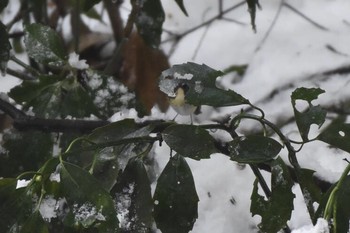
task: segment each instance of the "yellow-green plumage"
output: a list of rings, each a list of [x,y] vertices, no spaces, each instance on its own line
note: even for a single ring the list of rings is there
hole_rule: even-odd
[[[182,87],[178,87],[176,91],[176,95],[175,98],[170,98],[170,104],[178,114],[183,115],[190,115],[196,110],[196,106],[189,104],[186,103],[185,96],[185,92],[183,88]]]

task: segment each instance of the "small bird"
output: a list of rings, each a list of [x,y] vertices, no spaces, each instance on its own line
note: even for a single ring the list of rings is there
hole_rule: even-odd
[[[192,114],[196,111],[197,107],[198,106],[196,106],[186,103],[185,97],[187,92],[189,88],[187,84],[181,83],[176,87],[174,91],[175,92],[175,96],[174,98],[170,98],[169,96],[169,100],[170,104],[172,107],[178,114],[183,115],[190,115],[191,119],[191,124],[192,122]]]

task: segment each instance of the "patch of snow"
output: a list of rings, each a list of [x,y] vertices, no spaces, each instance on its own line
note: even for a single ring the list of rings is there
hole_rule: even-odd
[[[329,227],[327,220],[323,219],[324,218],[320,218],[316,220],[318,221],[317,222],[315,226],[311,225],[313,224],[306,226],[304,226],[298,229],[292,231],[292,233],[328,233],[330,232]]]
[[[79,55],[74,52],[73,52],[69,54],[69,58],[68,61],[71,67],[75,68],[79,70],[87,69],[90,67],[88,66],[90,65],[86,64],[86,60],[82,59],[84,60],[79,60]]]
[[[27,187],[28,185],[31,181],[32,180],[28,180],[20,179],[22,180],[17,180],[17,184],[16,189],[23,188],[23,187]]]

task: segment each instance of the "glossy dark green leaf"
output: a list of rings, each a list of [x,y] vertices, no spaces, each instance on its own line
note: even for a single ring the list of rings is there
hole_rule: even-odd
[[[295,196],[292,191],[293,183],[291,178],[287,167],[283,161],[279,156],[278,158],[271,163],[271,197],[267,200],[263,199],[265,198],[258,193],[258,183],[259,182],[255,181],[253,191],[251,197],[251,206],[250,210],[253,216],[256,215],[260,215],[262,219],[259,227],[262,232],[276,233],[280,230],[285,227],[288,220],[290,220],[293,208],[293,200]]]
[[[329,144],[330,145],[343,150],[350,153],[350,125],[349,123],[345,123],[345,119],[344,117],[340,117],[336,119],[333,122],[325,128],[317,138],[317,139]]]
[[[171,66],[171,68],[162,72],[159,82],[159,89],[171,98],[176,97],[175,91],[178,86],[185,85],[188,87],[185,98],[187,102],[196,106],[207,105],[216,107],[225,106],[232,106],[244,104],[249,104],[249,101],[232,90],[225,90],[221,89],[216,86],[216,78],[219,76],[224,74],[220,71],[215,70],[207,66],[189,62],[184,64]]]
[[[158,228],[164,233],[186,233],[192,230],[194,223],[198,217],[198,201],[199,201],[191,171],[185,159],[178,154],[172,157],[162,172],[158,179],[154,197],[154,217]]]
[[[30,190],[24,187],[20,188],[16,188],[17,186],[17,180],[15,179],[4,178],[0,180],[0,228],[2,232],[19,232],[19,228],[25,223],[32,214],[34,206],[33,201],[33,197]]]
[[[188,14],[184,5],[183,0],[175,0],[175,1],[179,7],[186,16],[188,16]]]
[[[66,116],[79,117],[89,117],[91,114],[99,116],[99,114],[91,98],[85,89],[77,82],[68,79],[62,80],[58,77],[53,75],[46,75],[42,76],[39,76],[39,79],[34,81],[23,81],[21,85],[14,87],[9,94],[17,103],[23,103],[24,110],[27,110],[31,107],[36,116],[53,118],[60,117],[65,118]]]
[[[139,33],[146,43],[152,47],[158,47],[161,41],[162,27],[165,17],[164,11],[160,0],[131,0],[133,10],[137,11],[137,15],[135,23]]]
[[[110,195],[92,175],[78,166],[66,162],[62,162],[60,174],[62,186],[68,206],[70,207],[70,211],[69,215],[71,219],[67,218],[66,223],[67,225],[71,224],[75,226],[81,226],[85,228],[92,228],[102,233],[113,233],[118,231],[119,222],[116,216],[116,212],[113,201]]]
[[[163,139],[171,149],[184,156],[187,157],[198,160],[207,158],[211,158],[209,156],[217,151],[214,144],[214,140],[212,136],[208,132],[208,131],[198,126],[192,125],[173,125],[166,128],[162,133]]]
[[[111,192],[115,199],[118,214],[124,219],[121,222],[121,232],[150,232],[153,221],[152,216],[153,204],[151,190],[151,185],[144,165],[142,159],[135,157],[130,159],[122,174],[118,178],[118,182],[112,190]]]
[[[4,150],[0,151],[0,177],[13,177],[17,176],[24,171],[35,171],[39,169],[42,164],[48,159],[52,157],[53,138],[52,138],[50,133],[45,133],[37,131],[33,131],[19,132],[14,129],[11,129],[3,134],[3,138],[2,145]]]
[[[311,207],[315,203],[320,203],[322,199],[322,193],[320,189],[315,182],[314,175],[315,171],[308,169],[303,169],[305,168],[301,169],[300,168],[299,184],[304,194],[308,195],[307,199],[305,198],[306,205]]]
[[[320,94],[324,93],[324,90],[317,88],[298,88],[292,93],[291,98],[297,125],[300,132],[302,138],[305,142],[309,140],[308,135],[312,124],[316,124],[319,127],[321,127],[325,121],[326,115],[326,111],[322,109],[318,104],[318,106],[312,105],[312,101],[317,99]],[[302,112],[298,111],[296,104],[297,99],[298,100],[308,101],[307,102],[309,106],[307,110]]]
[[[257,135],[252,135],[254,136],[240,137],[236,138],[229,143],[229,148],[231,159],[240,163],[258,163],[265,162],[271,160],[276,157],[282,148],[282,145],[275,140],[271,138]]]
[[[16,195],[16,190],[17,180],[13,178],[2,178],[4,179],[0,179],[0,217],[1,215],[0,222],[0,229],[7,230],[10,228],[11,224],[13,224],[17,214],[20,210],[20,206],[15,197]]]
[[[7,64],[10,58],[10,54],[11,46],[6,28],[6,27],[0,20],[0,70],[2,75],[6,74]]]
[[[9,0],[1,0],[0,3],[0,13],[8,4]]]
[[[36,211],[31,215],[23,225],[20,231],[20,233],[34,233],[32,232],[39,233],[49,233],[48,227],[44,220],[43,219],[39,211]]]
[[[261,8],[260,3],[259,5],[259,0],[246,0],[248,6],[248,10],[250,14],[251,18],[251,23],[253,31],[256,32],[256,26],[255,22],[256,14],[256,7]]]
[[[46,65],[60,66],[64,64],[67,57],[66,51],[63,43],[61,39],[55,31],[49,27],[36,23],[25,26],[25,40],[24,40],[28,55],[39,63],[42,63]]]

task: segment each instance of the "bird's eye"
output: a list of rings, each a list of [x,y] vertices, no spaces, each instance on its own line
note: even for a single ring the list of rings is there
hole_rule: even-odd
[[[180,83],[174,88],[174,92],[175,92],[180,88],[182,88],[183,89],[185,93],[189,90],[189,85],[185,83]]]

